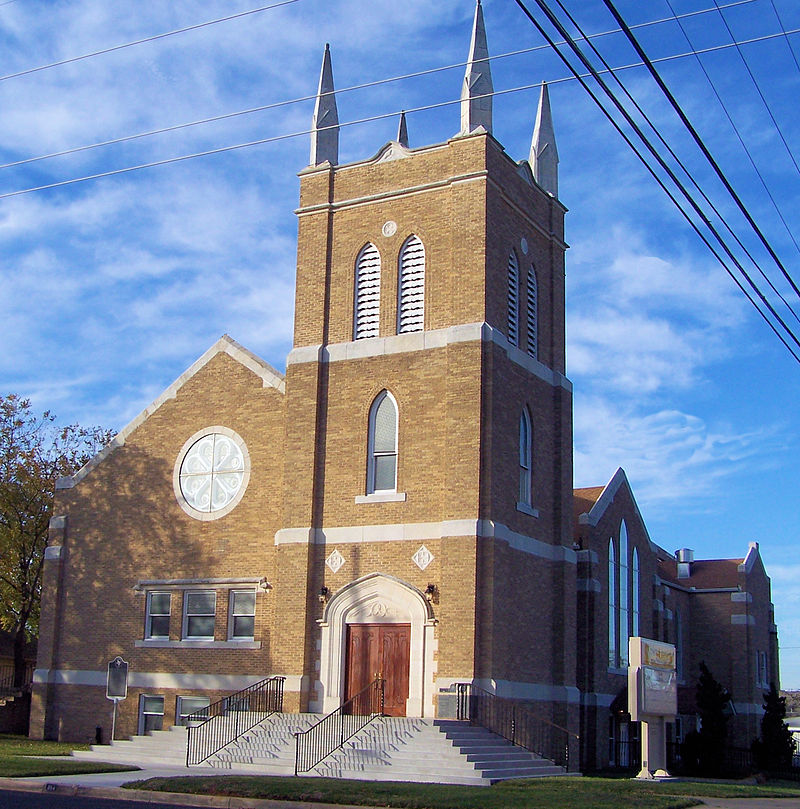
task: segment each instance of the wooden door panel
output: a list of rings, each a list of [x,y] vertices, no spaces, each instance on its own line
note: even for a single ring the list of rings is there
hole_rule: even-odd
[[[410,640],[410,624],[352,624],[347,626],[347,647],[345,676],[345,700],[349,700],[369,684],[379,673],[385,678],[384,711],[387,715],[404,716],[409,692]]]

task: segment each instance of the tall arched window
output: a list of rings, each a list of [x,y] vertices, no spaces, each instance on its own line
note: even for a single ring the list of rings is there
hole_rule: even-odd
[[[530,265],[528,270],[527,279],[527,352],[532,358],[537,358],[538,354],[538,350],[537,331],[538,327],[537,312],[538,288],[535,270],[533,265]]]
[[[628,664],[629,612],[628,568],[628,544],[627,529],[624,519],[620,526],[619,556],[619,650],[620,666],[625,668]]]
[[[527,408],[523,408],[520,418],[519,427],[519,502],[526,505],[531,505],[532,446],[531,423]]]
[[[510,343],[514,345],[519,345],[519,267],[516,253],[512,250],[508,259],[508,338]]]
[[[398,412],[396,402],[390,393],[384,390],[376,398],[371,407],[369,417],[367,494],[382,491],[395,491],[397,482],[397,460]]]
[[[640,612],[640,579],[639,558],[638,549],[634,547],[632,555],[632,637],[640,636],[640,624],[639,620]]]
[[[617,618],[616,583],[616,565],[614,539],[613,537],[609,539],[608,550],[608,658],[609,666],[613,668],[618,665],[618,659],[616,638]]]
[[[381,266],[380,255],[375,245],[368,243],[360,252],[356,260],[355,277],[355,290],[354,339],[359,339],[379,336],[380,299],[380,274]]]
[[[398,306],[398,322],[397,329],[398,333],[420,331],[424,329],[425,256],[424,245],[417,236],[413,235],[406,240],[401,250],[399,261]]]

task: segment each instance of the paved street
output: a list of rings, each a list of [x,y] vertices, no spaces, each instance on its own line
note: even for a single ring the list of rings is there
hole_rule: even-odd
[[[72,795],[29,792],[16,792],[1,790],[0,795],[0,809],[121,809],[129,807],[133,809],[141,809],[144,805],[151,809],[175,809],[182,806],[191,806],[191,804],[181,804],[171,803],[167,804],[143,803],[139,801],[120,800],[103,798],[96,798],[84,795]]]

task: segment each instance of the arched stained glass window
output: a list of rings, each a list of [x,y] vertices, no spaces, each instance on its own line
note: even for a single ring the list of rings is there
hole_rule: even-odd
[[[634,548],[632,554],[632,583],[631,587],[632,593],[632,637],[640,636],[640,579],[639,558],[638,549]]]
[[[381,264],[380,255],[375,245],[368,243],[360,252],[356,260],[355,291],[354,339],[377,337],[379,333],[380,305],[380,282]]]
[[[608,656],[609,667],[615,668],[618,664],[618,658],[616,638],[617,618],[616,579],[616,573],[617,569],[615,555],[614,537],[609,539],[608,550]]]
[[[424,329],[425,267],[425,250],[422,242],[417,236],[413,235],[406,240],[402,248],[399,259],[398,308],[398,333],[420,331]]]
[[[531,505],[532,455],[532,431],[530,418],[527,408],[523,408],[520,418],[519,427],[519,465],[520,469],[519,480],[519,502],[527,505]]]
[[[395,400],[388,391],[382,391],[376,398],[371,406],[369,420],[367,494],[382,491],[395,491],[397,482],[397,456],[398,412]]]
[[[629,626],[629,619],[628,544],[627,528],[624,519],[620,526],[619,553],[619,602],[618,606],[619,614],[619,652],[620,666],[625,668],[628,664],[628,639],[630,635]]]

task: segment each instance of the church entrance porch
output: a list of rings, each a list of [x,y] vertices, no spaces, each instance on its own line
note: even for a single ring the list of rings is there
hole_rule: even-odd
[[[347,649],[345,699],[349,700],[366,687],[378,676],[384,677],[384,713],[389,716],[405,716],[409,690],[410,643],[411,624],[349,624],[347,628]]]
[[[419,589],[408,583],[387,574],[373,573],[349,583],[333,594],[319,623],[320,635],[319,679],[313,685],[314,695],[310,701],[310,710],[329,714],[380,674],[386,679],[385,712],[391,716],[430,717],[434,715],[433,695],[435,690],[434,633],[436,624],[431,605]]]

